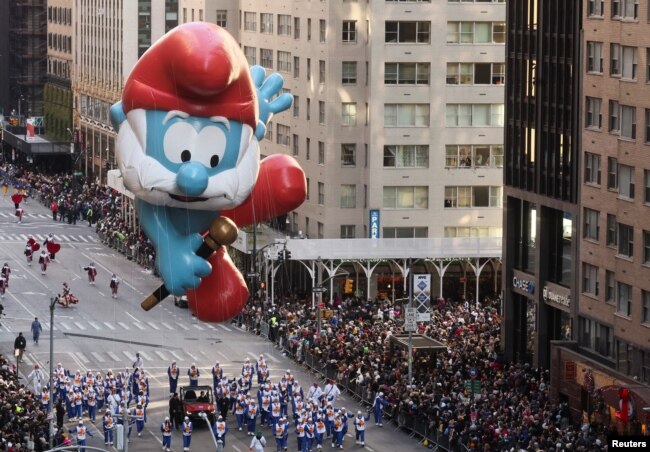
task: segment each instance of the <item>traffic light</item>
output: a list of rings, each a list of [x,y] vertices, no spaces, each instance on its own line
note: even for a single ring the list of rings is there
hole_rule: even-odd
[[[343,292],[345,293],[343,294],[349,294],[353,293],[353,286],[354,282],[353,279],[347,278],[346,278]]]
[[[285,257],[284,255],[285,260],[290,260],[291,258],[291,252],[289,250],[285,249],[284,251],[285,255]]]
[[[278,252],[277,258],[278,262],[282,262],[284,259],[284,253],[285,252],[282,251]]]

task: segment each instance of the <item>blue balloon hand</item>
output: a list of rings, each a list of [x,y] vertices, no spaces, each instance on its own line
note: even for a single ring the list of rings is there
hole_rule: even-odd
[[[161,243],[157,250],[157,264],[166,287],[171,294],[178,296],[184,295],[187,289],[193,289],[199,286],[202,277],[209,275],[212,269],[210,264],[204,259],[196,255],[196,251],[200,246],[202,242],[202,237],[197,232],[188,236],[183,236],[167,237],[166,243]]]
[[[264,67],[257,65],[251,68],[251,75],[256,88],[258,98],[259,110],[259,120],[255,131],[255,135],[258,140],[262,140],[266,132],[266,126],[274,114],[289,109],[293,101],[293,96],[288,93],[284,93],[274,98],[282,89],[284,81],[282,76],[276,72],[271,73],[267,78]]]

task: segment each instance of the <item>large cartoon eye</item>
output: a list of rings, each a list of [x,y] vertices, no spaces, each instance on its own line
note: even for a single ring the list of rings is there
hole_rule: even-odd
[[[193,160],[200,162],[209,168],[214,168],[223,160],[226,146],[226,136],[222,129],[216,126],[207,126],[202,129],[197,136],[194,149],[192,155]]]
[[[164,153],[167,159],[173,163],[183,163],[191,160],[193,156],[195,147],[197,133],[193,126],[185,122],[180,121],[171,125],[167,130],[164,137],[163,144]]]

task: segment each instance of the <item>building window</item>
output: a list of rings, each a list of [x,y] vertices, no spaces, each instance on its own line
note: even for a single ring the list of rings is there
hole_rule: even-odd
[[[634,199],[634,167],[626,165],[618,164],[618,187],[619,197],[630,199]]]
[[[282,51],[277,51],[277,65],[278,71],[282,72],[291,73],[291,56],[290,52]]]
[[[449,226],[444,226],[444,237],[449,238],[464,238],[485,237],[498,238],[503,236],[502,228],[491,226],[481,227]]]
[[[430,63],[385,63],[384,76],[384,83],[388,85],[429,85],[430,73]]]
[[[283,36],[291,36],[291,15],[278,14],[278,35]]]
[[[444,207],[449,208],[491,207],[502,207],[502,187],[498,186],[445,186],[445,192]]]
[[[257,30],[256,13],[254,12],[244,12],[244,30],[247,31],[251,31],[255,32]]]
[[[225,10],[219,9],[221,10],[216,10],[216,24],[222,27],[227,27],[227,10]]]
[[[602,47],[603,46],[602,42],[598,42],[588,41],[587,44],[587,71],[591,73],[602,73],[603,66]]]
[[[321,222],[317,222],[317,238],[319,239],[323,239],[324,237],[324,224]]]
[[[325,164],[325,143],[321,141],[318,141],[318,162],[321,166]]]
[[[344,126],[356,126],[357,116],[357,103],[342,103],[342,119],[341,124]]]
[[[203,21],[203,9],[200,9],[198,10],[199,14],[199,21]]]
[[[271,142],[273,141],[273,123],[271,122],[269,122],[267,126],[267,128],[266,133],[264,138]]]
[[[504,84],[505,78],[505,63],[447,63],[447,67],[446,84],[451,85],[500,85]]]
[[[385,145],[384,149],[383,168],[429,168],[429,145]]]
[[[321,44],[326,42],[326,21],[321,19],[319,22],[319,36]]]
[[[601,107],[602,101],[600,98],[590,97],[586,97],[586,114],[585,125],[587,128],[591,128],[600,129],[602,126],[602,120]]]
[[[446,104],[446,127],[474,127],[503,126],[504,122],[504,104]]]
[[[644,201],[646,204],[650,203],[650,170],[644,170]]]
[[[384,104],[384,127],[428,127],[430,120],[429,116],[430,104]]]
[[[384,238],[428,238],[428,227],[385,227],[381,229]]]
[[[506,31],[505,22],[447,22],[447,44],[486,44],[490,43],[505,44],[505,39]]]
[[[643,290],[642,293],[642,323],[646,323],[650,322],[650,292]]]
[[[342,184],[341,186],[340,207],[343,208],[356,208],[356,184]]]
[[[636,138],[636,107],[632,106],[620,105],[620,128],[619,133],[621,138],[634,139]]]
[[[650,231],[644,230],[643,233],[643,264],[648,265],[650,264]]]
[[[584,179],[585,183],[600,185],[601,181],[601,174],[600,165],[601,157],[600,155],[588,152],[585,152],[585,168]]]
[[[427,21],[385,21],[385,43],[407,43],[430,44],[430,31],[431,23]]]
[[[503,145],[446,145],[445,150],[445,167],[461,168],[482,167],[503,167]]]
[[[308,18],[307,21],[307,40],[310,41],[311,41],[311,28],[312,23],[311,18]]]
[[[634,229],[632,226],[626,225],[622,223],[618,223],[617,228],[618,226],[618,255],[627,257],[632,258],[633,256]]]
[[[268,34],[272,34],[273,32],[273,14],[269,13],[261,13],[260,16],[260,32],[263,33]]]
[[[343,61],[342,64],[342,84],[347,85],[357,84],[357,62],[353,61]]]
[[[612,9],[611,14],[613,18],[634,19],[638,19],[638,0],[612,0]]]
[[[312,99],[308,98],[306,100],[306,119],[309,120],[311,119],[311,112],[310,114],[311,106],[311,100]]]
[[[293,77],[295,78],[299,78],[300,72],[300,62],[299,57],[295,56],[293,58]]]
[[[614,303],[616,298],[616,291],[615,293],[616,288],[615,273],[611,271],[606,271],[606,286],[605,301],[609,303]]]
[[[584,208],[584,222],[583,237],[587,239],[598,241],[599,239],[599,211],[587,208]]]
[[[583,277],[582,292],[588,294],[595,296],[598,296],[598,267],[592,265],[587,263],[583,263]]]
[[[602,17],[604,14],[604,0],[589,0],[588,9],[588,16],[591,17]]]
[[[312,80],[311,79],[311,58],[307,58],[307,63],[306,68],[307,76],[306,76],[308,81]]]
[[[357,43],[357,34],[356,21],[346,20],[342,22],[342,43]]]
[[[345,143],[341,145],[341,162],[342,166],[347,167],[356,167],[356,144],[352,143]]]
[[[629,317],[631,316],[632,298],[632,286],[617,281],[617,313]]]
[[[300,38],[300,17],[295,17],[293,18],[294,26],[294,39],[296,39],[296,40]]]
[[[325,102],[323,101],[319,101],[319,124],[324,125],[325,123]]]
[[[299,154],[299,137],[297,134],[293,134],[292,139],[292,155],[294,156],[298,156]]]
[[[650,109],[645,108],[645,135],[644,139],[646,144],[650,144]],[[649,69],[650,71],[650,67],[649,65]]]
[[[325,203],[325,187],[324,183],[320,182],[318,182],[318,204],[320,205],[324,205]]]
[[[343,239],[352,239],[356,238],[356,229],[355,225],[341,225],[340,228],[340,238]]]
[[[300,97],[295,95],[293,97],[293,104],[292,102],[293,108],[293,117],[295,118],[299,118],[300,108]]]
[[[618,243],[618,224],[616,218],[616,216],[611,214],[607,214],[607,228],[606,245],[612,247],[616,247]]]
[[[618,190],[618,166],[617,159],[613,157],[608,157],[608,169],[607,188],[614,191]]]
[[[269,69],[273,69],[273,50],[271,49],[267,49],[261,48],[260,51],[260,64],[265,68]]]
[[[392,209],[428,209],[428,186],[383,186],[383,200],[382,204],[383,208]]]
[[[310,138],[306,138],[305,148],[306,156],[306,160],[310,160],[310,148],[311,142]]]
[[[319,60],[319,82],[320,84],[324,84],[326,80],[326,65],[324,60]]]
[[[277,144],[288,146],[290,145],[290,127],[285,125],[279,124],[277,124]]]

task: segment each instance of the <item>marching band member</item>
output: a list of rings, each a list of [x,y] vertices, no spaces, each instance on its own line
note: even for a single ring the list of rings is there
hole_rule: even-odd
[[[184,421],[181,428],[183,433],[183,450],[187,452],[190,450],[191,438],[192,433],[193,429],[193,425],[188,416],[184,416]]]
[[[389,402],[383,398],[383,392],[378,392],[373,404],[372,408],[374,413],[375,424],[380,427],[383,427],[383,422],[382,424],[383,416],[383,407],[389,405]]]
[[[138,437],[141,437],[141,432],[143,431],[146,419],[145,418],[145,409],[142,404],[137,404],[135,410],[134,415],[137,433]]]
[[[87,272],[89,284],[93,285],[95,284],[95,280],[97,273],[97,271],[95,267],[93,262],[91,262],[88,266],[83,268],[83,270]]]
[[[4,263],[4,264],[0,272],[1,273],[1,277],[5,280],[6,284],[6,288],[9,288],[9,277],[11,273],[11,271],[10,267],[8,263]]]
[[[113,437],[114,421],[111,414],[111,410],[107,409],[104,414],[102,422],[104,434],[105,445],[113,445]]]
[[[175,361],[173,361],[169,367],[167,371],[169,381],[169,385],[170,399],[176,391],[178,383],[179,373],[180,373]]]
[[[112,298],[117,299],[118,294],[119,282],[120,284],[118,277],[114,274],[113,273],[109,284],[111,290]]]
[[[27,265],[30,267],[33,259],[33,251],[32,247],[29,243],[25,245],[24,254],[26,257]]]
[[[39,264],[41,268],[41,275],[45,275],[47,270],[47,266],[50,261],[48,254],[46,249],[42,249],[40,254],[39,257]]]
[[[217,419],[217,420],[213,426],[213,433],[217,441],[222,441],[224,451],[225,450],[226,442],[225,438],[228,432],[228,428],[221,414]]]
[[[250,399],[250,403],[247,406],[246,412],[247,428],[248,430],[247,435],[254,436],[256,432],[256,419],[259,414],[258,409],[256,402],[252,399]]]
[[[82,420],[79,420],[77,427],[73,429],[69,430],[69,433],[73,433],[76,435],[77,443],[80,452],[85,452],[86,450],[85,445],[86,447],[86,435],[93,436],[92,432],[88,431],[84,425]]]
[[[287,449],[287,445],[288,425],[285,418],[280,418],[277,424],[274,429],[274,434],[276,442],[277,451],[279,452]]]
[[[357,411],[357,417],[353,421],[355,428],[356,441],[355,443],[362,446],[365,446],[365,435],[366,423],[369,419],[369,417],[364,417],[361,411]]]
[[[164,421],[161,426],[160,429],[162,433],[162,447],[165,448],[167,452],[171,452],[171,443],[172,431],[173,429],[170,420],[169,416],[166,416]]]
[[[192,386],[198,386],[198,380],[200,376],[200,370],[197,368],[195,363],[192,363],[191,367],[188,369],[187,374],[189,378],[189,385]]]

